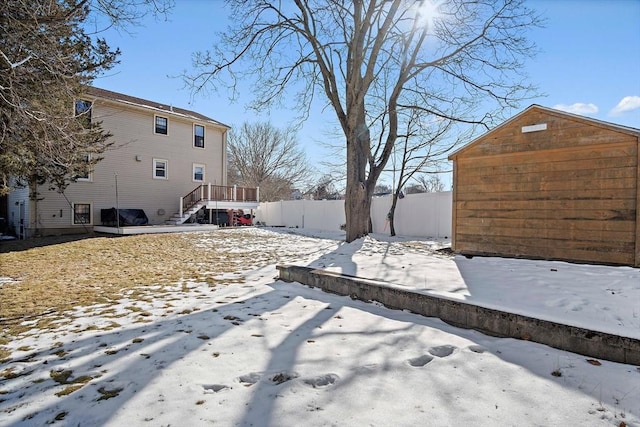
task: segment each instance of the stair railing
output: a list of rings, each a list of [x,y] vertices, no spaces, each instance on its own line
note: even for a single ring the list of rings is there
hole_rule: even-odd
[[[222,201],[259,201],[259,188],[252,188],[232,186],[222,186],[209,184],[201,184],[185,196],[180,197],[180,210],[179,214],[181,218],[185,212],[203,200]]]
[[[185,196],[181,197],[180,202],[180,217],[182,217],[185,211],[188,211],[192,207],[202,200],[204,195],[204,185],[200,185]]]

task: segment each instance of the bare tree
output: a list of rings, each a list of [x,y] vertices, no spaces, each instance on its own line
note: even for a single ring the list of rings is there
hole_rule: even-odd
[[[293,188],[310,177],[310,169],[303,152],[299,149],[295,132],[291,129],[280,130],[268,123],[255,123],[251,124],[245,122],[241,127],[230,132],[228,143],[230,170],[235,172],[235,183],[234,176],[229,176],[231,183],[245,186],[260,187],[260,199],[266,201],[289,199]]]
[[[288,89],[297,90],[295,111],[306,112],[314,96],[321,92],[335,113],[346,140],[346,240],[351,241],[369,233],[371,198],[377,181],[392,153],[398,134],[398,109],[412,109],[451,121],[489,125],[503,109],[513,107],[533,90],[518,73],[523,69],[523,60],[531,56],[535,47],[525,38],[526,29],[539,23],[538,17],[524,6],[524,0],[454,0],[436,4],[431,1],[386,0],[354,1],[330,0],[285,2],[262,0],[254,1],[230,0],[233,27],[222,35],[213,51],[196,54],[194,62],[197,72],[187,80],[196,92],[210,88],[235,88],[236,79],[256,77],[254,108],[264,108],[282,101]],[[379,145],[372,148],[370,124],[385,113],[388,118]],[[378,79],[384,71],[388,78]]]
[[[445,191],[445,184],[442,180],[438,174],[423,173],[419,175],[414,177],[414,178],[424,190],[424,192],[440,192]]]
[[[443,156],[465,138],[465,132],[459,133],[452,137],[448,135],[455,129],[453,121],[439,118],[426,123],[421,120],[425,118],[421,111],[414,109],[407,109],[405,114],[399,115],[404,131],[399,133],[398,138],[391,163],[395,184],[393,191],[392,202],[388,216],[391,236],[395,236],[395,212],[399,198],[401,197],[403,188],[417,175],[429,172],[436,172],[440,170],[441,165],[444,161]]]
[[[123,25],[136,22],[151,7],[152,11],[162,12],[171,4],[168,0],[3,0],[0,16],[0,195],[11,191],[11,182],[30,186],[32,199],[37,198],[37,186],[46,183],[61,191],[78,176],[86,175],[91,165],[100,160],[100,155],[109,145],[108,134],[101,129],[100,124],[90,121],[90,109],[75,102],[81,98],[86,86],[97,76],[115,64],[119,51],[110,49],[106,42],[88,29],[92,17],[108,15],[110,23]]]
[[[324,174],[314,186],[310,193],[313,197],[314,200],[333,199],[331,200],[340,199],[340,194],[337,189],[335,185],[335,180],[333,176],[329,174]]]

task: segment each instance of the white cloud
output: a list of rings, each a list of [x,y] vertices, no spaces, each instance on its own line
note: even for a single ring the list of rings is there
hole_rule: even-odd
[[[594,114],[598,113],[599,109],[595,104],[591,103],[585,104],[587,103],[575,103],[570,105],[564,104],[558,104],[553,107],[555,109],[581,115],[585,115]]]
[[[610,115],[617,115],[640,108],[640,96],[626,96],[611,110]]]

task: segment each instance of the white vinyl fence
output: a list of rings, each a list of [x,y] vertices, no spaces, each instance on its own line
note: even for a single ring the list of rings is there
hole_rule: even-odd
[[[403,236],[428,237],[450,237],[452,226],[452,192],[444,192],[411,194],[406,196],[398,201],[395,213],[395,224],[396,234]],[[332,231],[339,230],[341,225],[345,223],[344,200],[291,200],[276,202],[265,202],[260,204],[256,212],[255,220],[270,226],[294,227]],[[381,197],[375,197],[372,202],[371,215],[374,233],[389,233],[389,226],[387,217],[392,201],[392,195]]]

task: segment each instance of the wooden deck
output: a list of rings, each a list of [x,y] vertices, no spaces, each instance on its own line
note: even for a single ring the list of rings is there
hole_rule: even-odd
[[[194,232],[213,231],[218,229],[219,225],[207,224],[195,224],[169,225],[158,225],[136,226],[113,227],[103,226],[94,226],[92,231],[100,233],[122,235],[150,234],[163,233],[190,232]]]

